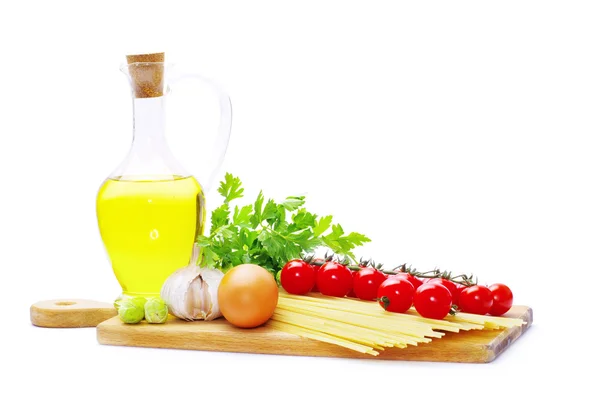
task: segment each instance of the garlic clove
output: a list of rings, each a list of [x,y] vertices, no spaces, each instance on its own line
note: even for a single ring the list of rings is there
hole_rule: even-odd
[[[188,309],[191,317],[195,319],[206,319],[206,313],[210,306],[210,296],[206,296],[206,287],[204,282],[199,276],[190,286],[190,288],[187,299],[189,304]]]
[[[199,274],[199,269],[194,269],[198,266],[190,266],[192,265],[179,269],[169,276],[163,285],[160,293],[161,297],[167,304],[171,313],[175,316],[182,319],[190,321],[193,319],[188,315],[189,311],[187,307],[189,304],[186,299],[188,290],[192,282],[196,279]]]
[[[222,316],[219,308],[218,301],[218,288],[223,277],[224,277],[224,273],[217,269],[213,269],[203,268],[199,271],[205,285],[204,291],[205,291],[204,297],[210,297],[209,304],[209,308],[207,312],[205,320],[212,320]]]
[[[224,275],[220,270],[214,269],[201,268],[193,262],[191,264],[174,272],[165,282],[161,291],[161,298],[167,303],[169,310],[174,316],[188,321],[199,320],[211,320],[221,316],[218,305],[217,296],[218,286]]]

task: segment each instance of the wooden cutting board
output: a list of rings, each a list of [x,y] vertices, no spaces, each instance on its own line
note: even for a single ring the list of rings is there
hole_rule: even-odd
[[[56,299],[37,302],[31,305],[30,310],[30,319],[33,325],[40,327],[55,328],[70,328],[95,327],[102,322],[117,315],[117,311],[112,304],[90,300],[80,299]]]
[[[531,324],[533,319],[532,309],[525,306],[515,306],[504,316],[524,319],[526,324],[521,327],[492,331],[462,331],[458,333],[448,333],[440,339],[435,339],[431,342],[405,348],[388,348],[375,357],[330,344],[300,337],[271,329],[267,326],[244,330],[234,327],[222,319],[208,322],[186,322],[170,316],[166,324],[148,324],[144,322],[133,325],[124,324],[116,317],[108,319],[97,326],[97,339],[100,344],[109,345],[212,351],[270,354],[390,360],[484,363],[491,362],[519,338]]]

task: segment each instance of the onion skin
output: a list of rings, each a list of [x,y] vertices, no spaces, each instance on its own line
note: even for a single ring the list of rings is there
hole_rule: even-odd
[[[226,320],[235,326],[242,328],[253,328],[262,325],[272,317],[278,302],[279,290],[273,275],[260,266],[252,264],[241,264],[229,270],[223,279],[218,289],[218,298],[221,310]]]

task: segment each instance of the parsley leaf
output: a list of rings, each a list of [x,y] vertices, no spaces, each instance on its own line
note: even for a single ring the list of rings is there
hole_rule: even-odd
[[[354,232],[346,234],[340,224],[332,224],[332,215],[321,217],[304,209],[305,196],[290,196],[279,203],[272,199],[265,200],[262,190],[258,195],[254,203],[241,206],[235,206],[232,213],[228,202],[243,197],[244,190],[239,178],[227,173],[218,190],[225,202],[212,211],[210,235],[198,237],[197,244],[202,250],[202,265],[218,267],[224,270],[243,263],[255,263],[275,274],[288,261],[308,253],[321,246],[327,247],[335,253],[355,260],[352,250],[370,241],[365,235]]]
[[[297,213],[292,216],[293,224],[299,229],[303,229],[309,227],[314,227],[316,220],[316,215],[309,212],[302,208]]]
[[[254,204],[254,213],[251,218],[252,226],[255,228],[261,223],[262,219],[262,214],[264,198],[262,191],[260,191],[258,196]]]
[[[317,225],[313,228],[313,232],[315,236],[319,236],[325,232],[330,226],[332,222],[333,216],[329,215],[330,216],[321,217],[318,222]]]
[[[365,243],[371,242],[371,239],[364,235],[356,232],[351,232],[345,239],[350,243],[354,245],[354,247],[360,246],[364,244]]]
[[[228,203],[234,199],[243,197],[244,190],[241,186],[241,180],[237,177],[233,177],[231,173],[226,173],[225,180],[221,182],[218,191],[224,198],[225,203]]]
[[[266,221],[270,224],[272,225],[277,217],[278,208],[273,199],[269,199],[266,204],[263,211],[261,218],[261,220],[265,220]]]
[[[233,223],[237,225],[248,227],[251,225],[250,219],[250,215],[253,209],[251,205],[246,205],[240,209],[236,206],[234,210]]]
[[[295,211],[305,203],[305,197],[303,196],[290,196],[285,199],[282,203],[283,206],[289,211]]]
[[[333,249],[336,253],[345,255],[355,260],[355,258],[351,251],[356,247],[368,242],[372,241],[364,235],[354,232],[351,233],[346,236],[342,235],[344,234],[343,228],[338,224],[332,226],[332,231],[323,237],[324,242]]]
[[[227,225],[229,222],[229,217],[230,213],[228,204],[223,204],[212,212],[211,221],[211,227],[210,232],[212,233],[216,231],[220,227]]]

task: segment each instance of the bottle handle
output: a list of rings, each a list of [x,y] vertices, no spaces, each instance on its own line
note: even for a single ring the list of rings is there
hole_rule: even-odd
[[[215,82],[199,74],[182,72],[171,76],[169,80],[169,85],[174,85],[183,80],[195,80],[200,81],[210,88],[218,99],[220,111],[220,118],[217,135],[213,144],[213,150],[211,150],[211,159],[209,163],[212,167],[212,171],[206,176],[206,180],[202,187],[205,194],[210,191],[224,161],[225,156],[229,143],[231,131],[232,115],[232,107],[230,98],[220,86]]]

